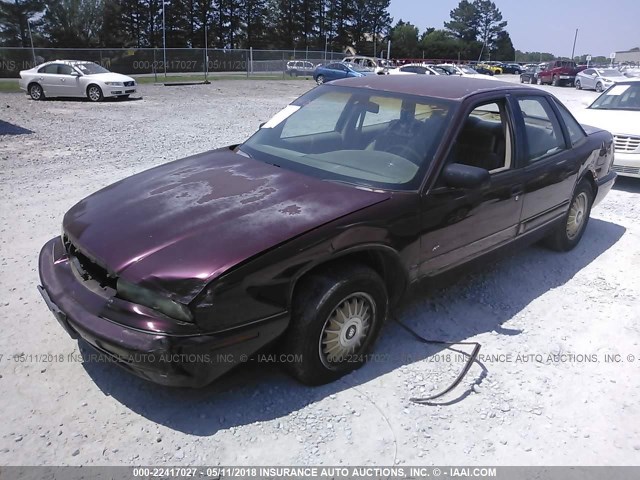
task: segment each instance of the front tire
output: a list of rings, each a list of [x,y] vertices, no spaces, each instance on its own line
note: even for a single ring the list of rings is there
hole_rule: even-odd
[[[597,82],[596,86],[595,87],[596,92],[600,92],[599,93],[603,91],[603,86],[601,82]]]
[[[565,215],[563,220],[547,238],[545,243],[549,247],[557,251],[568,251],[574,248],[580,241],[589,221],[591,208],[593,202],[594,194],[592,187],[588,182],[583,180],[577,187],[570,204],[569,210]]]
[[[296,379],[308,385],[320,385],[333,381],[358,368],[366,361],[366,356],[375,341],[387,314],[388,300],[385,286],[378,274],[370,268],[360,264],[352,264],[323,270],[303,279],[296,289],[293,300],[291,324],[283,339],[282,352],[286,354],[285,366]]]
[[[90,101],[94,102],[98,102],[103,100],[103,93],[100,87],[94,84],[93,84],[87,87],[87,97]]]
[[[559,86],[559,80],[556,74],[552,78],[551,86]]]
[[[322,85],[325,81],[325,77],[322,75],[318,75],[316,79],[316,83],[319,85]]]
[[[543,85],[542,79],[539,76],[537,79],[537,85]]]
[[[43,100],[45,97],[44,91],[40,85],[36,83],[32,83],[29,87],[28,91],[31,98],[36,101]]]
[[[576,80],[574,85],[577,90],[581,90],[582,88],[580,80]]]

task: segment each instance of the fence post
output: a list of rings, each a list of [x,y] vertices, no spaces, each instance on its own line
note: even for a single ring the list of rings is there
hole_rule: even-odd
[[[249,51],[248,53],[245,49],[245,55],[246,73],[246,77],[248,80],[249,76],[250,62],[249,55]]]
[[[252,74],[254,73],[253,64],[253,47],[250,47],[250,73]]]
[[[283,51],[282,54],[282,62],[281,66],[282,72],[282,78],[284,81],[285,77],[286,67],[285,51]]]

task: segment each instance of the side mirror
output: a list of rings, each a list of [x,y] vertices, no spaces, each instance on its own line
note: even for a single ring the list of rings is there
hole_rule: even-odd
[[[490,175],[487,169],[480,168],[457,163],[453,163],[446,166],[443,172],[443,178],[446,184],[451,187],[469,189],[480,188],[488,185],[490,181]]]
[[[81,74],[76,71],[73,71],[69,74],[72,76],[79,77],[80,75]]]

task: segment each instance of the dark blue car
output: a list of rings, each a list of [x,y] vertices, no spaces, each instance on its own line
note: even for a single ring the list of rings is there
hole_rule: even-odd
[[[376,74],[372,71],[363,69],[357,65],[337,62],[324,65],[319,65],[314,72],[313,77],[317,84],[322,84],[333,80],[351,77],[363,77],[361,76]]]

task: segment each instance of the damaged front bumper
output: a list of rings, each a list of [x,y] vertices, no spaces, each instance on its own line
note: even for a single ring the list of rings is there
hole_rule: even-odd
[[[175,326],[173,331],[166,331],[171,320],[161,314],[145,307],[133,304],[87,287],[75,273],[61,239],[57,237],[46,243],[40,252],[39,271],[42,286],[37,286],[45,302],[65,331],[74,339],[82,339],[104,355],[106,359],[145,379],[164,385],[173,386],[200,387],[208,384],[235,366],[244,362],[254,353],[277,338],[285,329],[289,320],[287,311],[247,325],[219,332],[193,332],[198,326],[191,325]],[[148,325],[148,330],[140,327]]]

